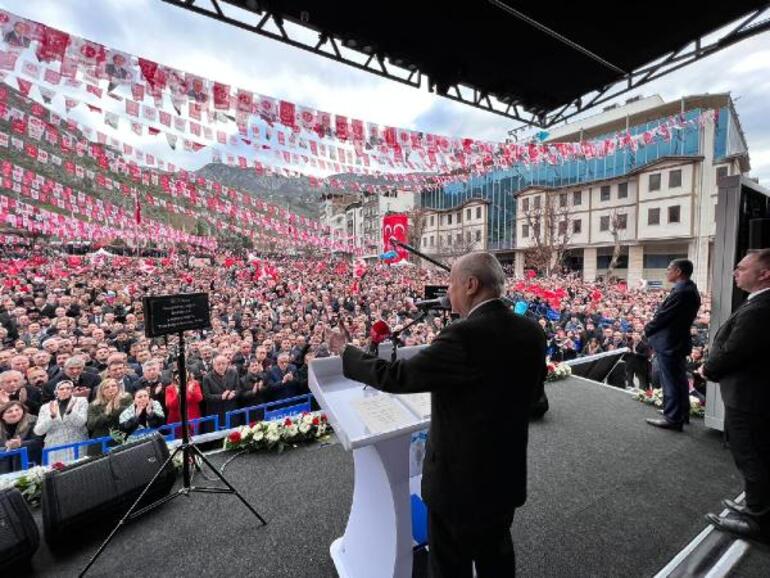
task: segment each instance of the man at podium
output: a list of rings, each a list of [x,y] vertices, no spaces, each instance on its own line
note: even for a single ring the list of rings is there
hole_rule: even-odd
[[[388,362],[347,344],[340,333],[331,340],[332,349],[342,353],[344,376],[392,393],[431,392],[432,417],[423,468],[422,497],[428,508],[428,535],[431,575],[437,577],[472,576],[472,564],[480,578],[515,575],[514,549],[510,530],[515,510],[526,501],[526,455],[530,404],[545,376],[545,336],[538,324],[512,312],[500,299],[504,289],[505,276],[497,259],[488,252],[475,252],[462,257],[452,266],[448,290],[452,308],[462,318],[444,329],[431,345],[410,358]]]

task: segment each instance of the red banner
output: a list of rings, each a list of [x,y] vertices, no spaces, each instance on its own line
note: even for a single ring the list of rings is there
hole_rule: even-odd
[[[383,242],[384,252],[388,252],[395,249],[399,257],[389,262],[394,263],[406,259],[408,255],[407,251],[400,247],[393,247],[390,240],[393,237],[402,242],[407,244],[408,218],[406,214],[390,214],[383,217]]]

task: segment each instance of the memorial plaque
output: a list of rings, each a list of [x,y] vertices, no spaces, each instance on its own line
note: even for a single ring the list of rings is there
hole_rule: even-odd
[[[190,330],[206,329],[211,327],[208,293],[192,293],[190,294],[181,294],[144,297],[143,302],[145,325],[145,336],[154,337]]]

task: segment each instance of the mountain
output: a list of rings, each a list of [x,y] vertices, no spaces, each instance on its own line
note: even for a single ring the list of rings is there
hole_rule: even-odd
[[[279,176],[258,176],[253,169],[244,169],[237,167],[233,167],[220,163],[211,163],[198,170],[195,174],[208,179],[217,181],[226,186],[250,193],[255,198],[282,206],[295,213],[317,220],[320,215],[320,203],[321,189],[312,187],[308,178],[290,178]]]

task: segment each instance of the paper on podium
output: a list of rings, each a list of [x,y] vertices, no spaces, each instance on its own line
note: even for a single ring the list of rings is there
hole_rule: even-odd
[[[370,434],[382,433],[411,425],[413,419],[403,407],[392,397],[386,394],[378,394],[365,397],[351,401],[352,406]]]
[[[409,394],[402,394],[397,396],[399,400],[407,406],[418,418],[423,419],[429,418],[431,415],[431,395],[428,391],[423,393]]]

